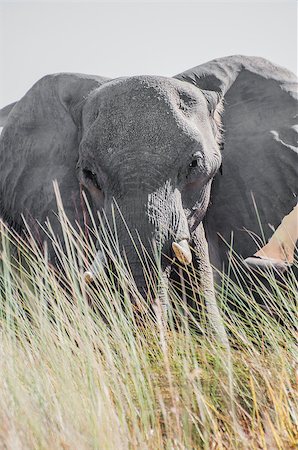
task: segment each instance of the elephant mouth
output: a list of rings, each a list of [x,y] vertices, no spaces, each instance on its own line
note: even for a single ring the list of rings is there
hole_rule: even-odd
[[[98,249],[88,269],[83,273],[83,279],[86,284],[91,284],[101,277],[100,276],[104,274],[107,266],[106,259],[102,251]],[[176,258],[181,264],[185,265],[189,265],[192,261],[192,254],[187,239],[184,239],[177,242],[172,242],[172,249]]]

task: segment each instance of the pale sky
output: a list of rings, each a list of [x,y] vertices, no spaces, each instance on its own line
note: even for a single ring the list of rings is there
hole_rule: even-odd
[[[115,3],[93,2],[27,2],[23,1],[15,2],[0,0],[0,107],[18,99],[40,78],[46,74],[66,71],[88,73],[114,77],[137,74],[152,74],[170,76],[214,58],[234,54],[263,56],[297,73],[297,4],[295,0],[272,1],[203,2],[199,1],[185,2],[148,2],[128,3],[124,1]]]

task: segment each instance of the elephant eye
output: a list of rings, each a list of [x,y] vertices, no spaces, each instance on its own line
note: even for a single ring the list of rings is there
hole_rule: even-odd
[[[193,158],[190,164],[189,165],[190,168],[194,168],[198,167],[203,159],[203,155],[201,151],[198,151],[192,155]]]
[[[198,160],[199,159],[194,159],[189,165],[189,167],[193,168],[197,167],[199,163]]]
[[[101,188],[98,182],[96,173],[88,169],[83,169],[83,172],[84,176],[87,181],[87,182],[91,182],[97,189],[101,189]]]

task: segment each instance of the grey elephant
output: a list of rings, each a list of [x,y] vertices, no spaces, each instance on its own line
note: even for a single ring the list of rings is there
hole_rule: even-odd
[[[35,220],[43,224],[48,216],[58,235],[61,231],[54,215],[57,206],[52,181],[57,180],[66,212],[71,222],[83,222],[81,203],[81,186],[86,191],[93,213],[104,211],[107,221],[111,220],[113,202],[117,206],[136,242],[141,241],[148,253],[152,255],[152,242],[156,242],[162,254],[161,266],[167,278],[174,255],[183,264],[193,263],[206,269],[203,282],[212,284],[209,265],[209,255],[214,266],[220,269],[227,263],[228,244],[233,234],[234,250],[244,257],[254,253],[256,245],[250,233],[261,234],[255,208],[256,203],[267,237],[271,232],[268,224],[276,226],[295,204],[297,188],[297,79],[289,71],[259,57],[232,56],[213,60],[170,78],[155,76],[136,76],[111,79],[97,76],[67,73],[48,75],[40,80],[17,102],[4,108],[0,114],[3,130],[0,142],[0,215],[18,230],[22,229],[22,214],[31,225]],[[119,213],[116,220],[119,243],[128,260],[138,287],[142,289],[145,283],[141,265],[124,223]],[[198,250],[192,259],[192,248]]]

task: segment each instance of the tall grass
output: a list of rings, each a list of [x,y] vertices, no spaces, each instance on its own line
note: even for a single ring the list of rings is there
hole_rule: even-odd
[[[64,248],[48,228],[55,248],[59,271],[48,263],[47,258],[32,238],[22,239],[1,224],[0,309],[0,447],[10,449],[239,449],[245,448],[278,449],[295,449],[298,444],[297,303],[297,282],[291,273],[285,283],[268,274],[266,283],[260,283],[252,276],[249,280],[237,263],[233,268],[238,284],[224,276],[218,295],[230,341],[233,372],[233,400],[230,393],[225,352],[210,333],[204,306],[200,310],[200,315],[185,303],[185,295],[179,296],[172,291],[168,325],[156,320],[134,288],[133,281],[124,261],[117,263],[117,284],[105,273],[92,287],[83,282],[82,275],[94,250],[91,240],[73,229],[63,216]],[[193,298],[199,290],[193,273]],[[257,293],[260,304],[254,299]]]

